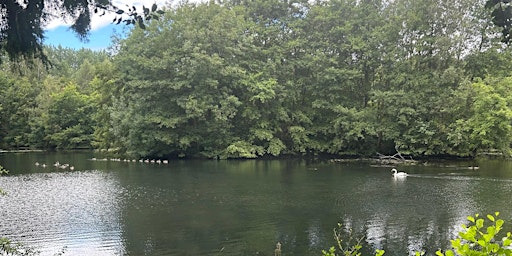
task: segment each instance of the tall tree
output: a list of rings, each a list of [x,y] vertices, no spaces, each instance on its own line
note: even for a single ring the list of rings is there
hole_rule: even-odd
[[[39,86],[31,84],[26,78],[21,78],[0,72],[0,147],[11,148],[29,147],[30,145],[29,139],[30,129],[29,125],[32,111],[37,107],[36,97],[40,92],[41,88]]]
[[[240,60],[248,58],[244,53],[251,40],[244,17],[237,8],[227,9],[213,3],[183,4],[159,20],[151,23],[146,30],[135,29],[121,45],[119,54],[116,56],[117,64],[123,74],[123,87],[114,102],[114,110],[112,114],[113,131],[127,152],[136,156],[165,155],[180,153],[203,153],[215,155],[232,141],[232,129],[230,120],[237,114],[240,101],[237,95],[237,88],[244,73],[237,64]]]
[[[91,143],[93,139],[94,127],[94,121],[93,116],[96,111],[94,107],[94,100],[88,95],[81,94],[75,84],[71,83],[64,87],[62,91],[51,96],[51,104],[49,105],[47,118],[45,123],[46,137],[45,139],[50,147],[62,149],[85,148],[91,148]]]

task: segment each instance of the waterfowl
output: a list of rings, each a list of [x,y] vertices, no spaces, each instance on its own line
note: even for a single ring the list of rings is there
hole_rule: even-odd
[[[408,176],[408,174],[404,172],[398,172],[394,167],[391,171],[394,173],[392,175],[395,177],[404,177]]]

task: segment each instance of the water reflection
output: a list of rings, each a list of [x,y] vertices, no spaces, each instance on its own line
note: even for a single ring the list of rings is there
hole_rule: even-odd
[[[41,251],[42,255],[52,255],[64,249],[68,255],[112,255],[112,251],[118,254],[124,254],[124,247],[122,238],[122,225],[120,213],[122,206],[121,194],[123,190],[119,186],[114,178],[110,175],[94,171],[90,172],[60,173],[45,173],[0,177],[0,183],[3,189],[9,193],[5,196],[0,198],[0,215],[2,219],[0,223],[0,231],[14,240],[23,242]]]
[[[10,168],[13,175],[0,178],[0,186],[10,193],[7,197],[0,197],[0,229],[2,233],[39,249],[46,255],[52,255],[66,245],[68,255],[272,255],[276,242],[281,242],[284,255],[319,255],[322,250],[334,245],[333,230],[338,222],[342,224],[342,236],[347,237],[352,229],[354,238],[364,237],[364,254],[371,254],[376,249],[385,249],[389,255],[412,255],[414,251],[426,251],[430,255],[439,248],[446,248],[468,215],[500,211],[505,221],[510,222],[512,211],[508,206],[512,201],[512,175],[508,169],[495,170],[497,163],[481,163],[478,171],[455,167],[409,166],[406,171],[411,175],[403,179],[394,179],[388,168],[372,168],[365,164],[352,163],[348,164],[315,163],[313,167],[306,161],[172,161],[168,165],[99,161],[90,161],[90,155],[77,155],[27,154],[28,163],[24,162],[22,153],[9,159],[0,154],[0,164]],[[34,168],[33,161],[50,163],[57,160],[72,163],[80,170],[75,172]]]

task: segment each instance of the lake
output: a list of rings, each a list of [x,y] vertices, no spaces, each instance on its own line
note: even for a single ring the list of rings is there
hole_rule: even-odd
[[[0,177],[0,188],[7,192],[7,196],[0,196],[0,234],[37,250],[43,255],[53,255],[64,250],[65,255],[273,255],[276,243],[281,242],[283,255],[321,255],[321,250],[334,245],[333,230],[340,222],[343,235],[348,239],[350,229],[355,239],[363,237],[363,252],[367,255],[377,249],[385,249],[387,255],[412,255],[414,251],[421,250],[432,256],[437,248],[448,248],[450,240],[459,232],[468,215],[500,212],[507,231],[512,231],[512,162],[501,160],[484,160],[469,162],[446,162],[396,168],[411,174],[405,179],[393,179],[389,167],[372,167],[369,163],[357,162],[335,163],[327,161],[283,160],[231,160],[227,161],[187,160],[172,160],[167,164],[94,160],[93,152],[30,152],[30,153],[0,153],[0,164],[10,171],[9,175]],[[57,168],[52,165],[57,161],[74,165],[74,170]],[[467,167],[479,165],[477,171]]]

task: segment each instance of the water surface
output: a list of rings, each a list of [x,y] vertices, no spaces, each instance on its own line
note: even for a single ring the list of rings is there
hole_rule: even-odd
[[[332,163],[325,161],[311,162],[299,160],[195,161],[172,161],[168,164],[157,164],[133,162],[93,161],[91,152],[49,153],[0,153],[0,164],[11,171],[9,175],[0,177],[0,186],[9,194],[0,198],[0,236],[6,236],[41,251],[41,255],[52,255],[64,249],[67,255],[272,255],[277,241],[282,243],[283,255],[321,255],[321,250],[333,246],[332,232],[338,222],[342,224],[345,237],[351,229],[355,238],[362,237],[366,254],[380,248],[386,250],[386,255],[411,255],[416,250],[426,251],[430,256],[439,248],[446,248],[468,215],[499,211],[506,222],[512,223],[512,164],[506,161],[484,161],[469,163],[460,162],[401,167],[399,171],[407,171],[412,176],[398,180],[391,178],[390,167],[372,167],[367,163]],[[57,161],[75,166],[75,171],[59,169],[51,166]],[[34,162],[47,163],[48,167],[35,166]],[[480,165],[478,171],[466,167],[476,164]]]

